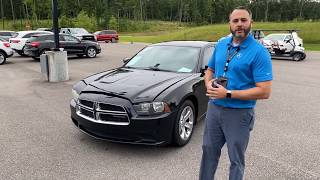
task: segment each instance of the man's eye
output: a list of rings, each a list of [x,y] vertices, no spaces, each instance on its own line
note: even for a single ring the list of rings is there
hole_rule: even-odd
[[[238,21],[240,20],[236,19],[231,22],[235,23],[240,22]]]

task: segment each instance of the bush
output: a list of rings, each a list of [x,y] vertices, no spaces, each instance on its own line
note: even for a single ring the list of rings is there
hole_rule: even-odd
[[[75,24],[74,22],[75,27],[81,27],[86,29],[91,32],[92,32],[96,31],[97,27],[97,25],[94,17],[91,17],[91,18],[83,11],[81,11],[78,15],[76,19],[75,20]]]
[[[117,19],[113,16],[111,16],[108,23],[109,25],[109,29],[118,30],[118,26]]]

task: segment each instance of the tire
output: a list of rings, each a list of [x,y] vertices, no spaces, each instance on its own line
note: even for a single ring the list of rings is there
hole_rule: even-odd
[[[279,56],[283,54],[283,52],[282,51],[278,49],[274,49],[275,54]]]
[[[32,56],[33,59],[37,61],[40,61],[40,57],[38,57]]]
[[[88,47],[86,51],[86,56],[89,58],[95,58],[97,54],[96,49],[97,48],[92,47]]]
[[[292,57],[293,60],[296,61],[301,61],[303,59],[304,55],[303,54],[298,52],[299,53],[294,53]]]
[[[40,52],[38,57],[34,57],[34,55],[32,58],[37,61],[40,61],[40,57],[42,54],[46,54],[46,51],[49,51],[45,49]]]
[[[183,102],[179,108],[177,117],[176,118],[174,130],[173,135],[173,144],[177,146],[183,146],[187,144],[191,138],[193,131],[196,118],[195,109],[193,103],[189,100],[187,100]]]
[[[6,54],[5,53],[0,51],[0,65],[3,65],[6,61]]]
[[[24,51],[15,51],[21,56],[25,56],[23,52]]]

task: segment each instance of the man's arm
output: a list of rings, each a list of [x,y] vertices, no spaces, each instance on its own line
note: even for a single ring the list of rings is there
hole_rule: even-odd
[[[208,67],[205,73],[204,79],[206,88],[209,89],[213,88],[212,87],[212,83],[214,75],[214,70],[209,67]]]
[[[268,99],[270,96],[271,92],[271,88],[272,82],[271,81],[267,81],[263,82],[255,83],[256,87],[245,90],[232,90],[232,98],[234,98],[244,100],[251,100],[264,99]]]
[[[251,100],[264,99],[268,99],[270,96],[271,92],[271,88],[272,82],[270,81],[264,81],[266,82],[262,82],[256,83],[256,87],[244,90],[232,90],[232,94],[231,98],[239,99],[244,100]],[[211,88],[209,90],[207,85],[207,96],[212,97],[217,99],[226,98],[227,89],[220,85],[218,85],[218,88]]]

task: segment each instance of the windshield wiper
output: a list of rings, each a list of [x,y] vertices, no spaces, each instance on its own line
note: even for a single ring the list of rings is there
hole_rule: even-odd
[[[160,71],[162,70],[157,67],[160,65],[159,63],[153,66],[150,66],[146,68],[143,69],[156,71]]]

